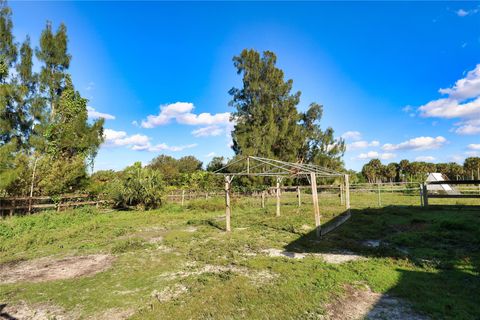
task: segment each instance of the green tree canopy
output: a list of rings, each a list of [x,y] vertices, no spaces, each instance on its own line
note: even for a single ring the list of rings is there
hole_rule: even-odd
[[[238,74],[242,74],[242,88],[232,88],[228,93],[233,97],[229,104],[237,109],[231,114],[235,124],[232,134],[233,142],[233,149],[237,155],[253,155],[279,159],[292,162],[312,162],[322,165],[337,168],[341,165],[341,157],[345,150],[343,139],[333,139],[333,129],[329,128],[322,132],[319,124],[323,110],[322,106],[312,103],[306,113],[299,112],[297,107],[300,102],[301,91],[292,92],[293,80],[285,80],[283,71],[276,66],[277,58],[273,52],[265,51],[262,55],[253,49],[249,50],[245,49],[240,55],[233,58],[234,64]]]

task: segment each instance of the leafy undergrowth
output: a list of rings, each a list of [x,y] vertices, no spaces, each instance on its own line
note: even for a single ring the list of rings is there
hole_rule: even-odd
[[[48,302],[82,318],[93,317],[110,309],[131,310],[133,319],[272,319],[314,319],[325,313],[325,307],[333,296],[341,295],[345,284],[366,284],[377,292],[391,294],[405,299],[411,303],[416,311],[436,319],[477,319],[480,311],[477,299],[480,288],[480,215],[477,211],[440,209],[424,210],[414,207],[394,207],[355,209],[349,221],[320,240],[314,236],[312,210],[306,197],[300,209],[293,197],[282,207],[282,217],[275,217],[275,201],[270,198],[265,209],[261,208],[259,199],[237,199],[232,204],[232,233],[224,233],[223,199],[191,201],[184,207],[172,203],[156,211],[112,211],[87,208],[58,213],[49,212],[3,220],[0,225],[0,263],[50,256],[65,256],[98,253],[114,254],[117,258],[110,269],[95,276],[39,283],[20,283],[0,285],[0,302],[10,304],[22,301],[32,304]],[[300,259],[268,256],[261,251],[271,248],[300,252],[321,253],[348,251],[363,255],[366,259],[339,264],[329,264],[313,256]],[[322,224],[327,222],[343,211],[337,198],[321,198]],[[364,244],[374,239],[379,245],[372,248]]]

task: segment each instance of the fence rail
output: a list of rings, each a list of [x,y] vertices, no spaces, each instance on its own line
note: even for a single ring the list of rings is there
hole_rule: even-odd
[[[64,195],[57,197],[42,196],[26,197],[4,197],[0,198],[0,216],[4,217],[7,216],[12,216],[19,213],[23,214],[46,209],[55,209],[59,211],[66,209],[70,207],[75,207],[89,205],[93,205],[97,206],[104,203],[109,202],[105,200],[99,200],[87,194],[79,194],[77,195]]]
[[[448,181],[430,181],[422,184],[420,193],[422,201],[422,205],[425,207],[429,207],[429,199],[433,198],[450,199],[480,199],[480,180],[450,180]],[[479,185],[479,190],[465,189],[459,189],[455,192],[463,191],[474,192],[479,192],[476,194],[465,194],[444,192],[438,192],[433,194],[429,193],[428,185]]]

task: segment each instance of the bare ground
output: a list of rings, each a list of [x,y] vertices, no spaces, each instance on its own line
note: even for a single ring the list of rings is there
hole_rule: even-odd
[[[391,320],[428,320],[429,318],[419,314],[412,310],[411,306],[406,302],[400,299],[387,295],[383,295],[379,293],[372,292],[369,287],[358,288],[348,285],[345,288],[345,295],[337,298],[327,306],[327,312],[324,320],[357,320],[361,319],[380,320],[388,319]]]
[[[259,285],[267,283],[277,277],[278,275],[266,270],[252,270],[244,267],[240,267],[232,265],[222,266],[224,265],[206,265],[202,267],[196,267],[193,265],[187,265],[185,270],[180,271],[176,272],[167,272],[159,276],[170,280],[189,277],[190,276],[196,276],[201,275],[207,273],[211,273],[218,274],[228,272],[239,274],[248,278],[254,283]]]
[[[74,278],[93,275],[106,270],[111,266],[115,258],[111,255],[99,254],[94,255],[80,256],[74,256],[58,259],[48,257],[14,263],[9,263],[0,265],[0,284],[14,283],[19,282],[40,282]]]
[[[262,253],[266,254],[271,257],[284,257],[298,259],[302,259],[308,257],[312,257],[319,258],[323,259],[326,263],[338,264],[346,262],[353,261],[365,258],[365,257],[351,253],[346,251],[335,253],[299,253],[295,252],[283,251],[279,249],[267,249],[262,251]]]
[[[24,302],[13,304],[0,305],[0,319],[15,320],[49,320],[53,319],[58,320],[65,320],[79,318],[74,316],[75,315],[68,314],[62,309],[58,307],[52,305],[42,304],[33,305],[29,305]]]

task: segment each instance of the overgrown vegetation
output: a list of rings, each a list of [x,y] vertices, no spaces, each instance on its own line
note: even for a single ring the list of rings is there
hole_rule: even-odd
[[[355,209],[351,220],[318,242],[312,234],[313,218],[309,202],[298,210],[295,198],[285,198],[281,217],[276,219],[274,201],[268,201],[266,209],[261,209],[257,198],[233,199],[233,230],[231,234],[223,232],[224,221],[219,218],[224,213],[223,198],[212,198],[208,202],[211,207],[204,208],[206,201],[193,201],[183,208],[174,204],[167,204],[158,210],[107,212],[86,208],[59,213],[51,212],[5,220],[1,225],[0,234],[1,247],[0,258],[2,262],[49,256],[57,257],[98,253],[114,254],[117,258],[110,270],[89,277],[38,283],[0,284],[0,299],[12,305],[19,301],[52,305],[62,308],[68,315],[100,317],[108,310],[129,310],[133,319],[230,318],[266,319],[271,318],[304,319],[317,318],[324,314],[328,302],[343,294],[346,283],[356,287],[367,285],[377,292],[403,298],[419,313],[435,319],[476,319],[480,311],[476,298],[480,282],[480,217],[477,211],[436,209],[424,210],[417,207],[392,207],[369,209],[364,195],[351,199]],[[366,257],[362,260],[332,265],[314,257],[295,259],[268,256],[262,251],[271,248],[299,252],[321,253],[350,251]],[[322,197],[322,220],[325,224],[337,211],[338,198]],[[367,240],[379,240],[379,247],[365,246]],[[411,196],[411,204],[419,199]]]

